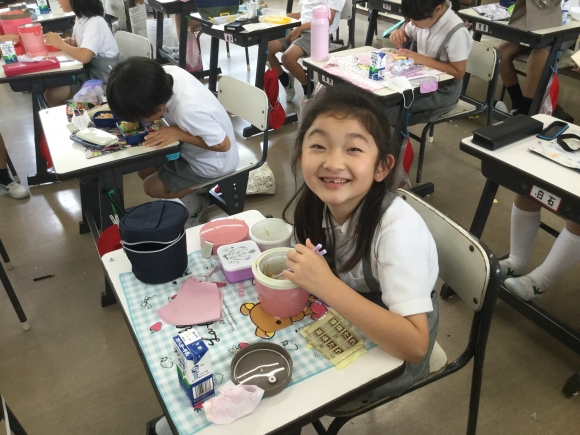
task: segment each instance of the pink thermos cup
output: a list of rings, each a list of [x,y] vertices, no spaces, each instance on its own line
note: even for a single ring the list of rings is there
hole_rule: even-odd
[[[311,21],[311,59],[314,61],[326,61],[329,56],[329,27],[330,9],[325,5],[321,5],[313,9],[313,17]]]

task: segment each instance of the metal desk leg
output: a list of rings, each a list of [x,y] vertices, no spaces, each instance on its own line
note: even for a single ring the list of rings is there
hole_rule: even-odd
[[[163,29],[164,13],[158,10],[154,10],[154,14],[156,21],[157,28],[156,33],[156,57],[159,62],[162,57],[158,54],[162,51],[163,41]]]
[[[179,67],[185,69],[186,61],[187,37],[189,30],[189,20],[188,13],[184,12],[184,3],[182,3],[182,9],[180,22],[179,37]]]
[[[79,234],[86,234],[91,230],[88,222],[87,211],[90,211],[91,215],[91,219],[93,219],[96,229],[100,228],[101,224],[99,208],[99,194],[98,175],[83,176],[79,180],[80,198],[81,200],[82,220],[79,224]]]
[[[375,9],[369,9],[369,24],[366,37],[365,44],[367,46],[371,46],[377,26],[378,13],[379,11]]]
[[[57,181],[56,174],[47,172],[47,163],[40,151],[40,144],[43,132],[42,126],[39,115],[39,111],[41,110],[39,99],[43,97],[43,88],[41,83],[34,83],[31,90],[32,100],[33,118],[34,134],[36,169],[36,174],[29,176],[27,180],[29,186],[37,185]]]
[[[7,414],[8,420],[10,423],[10,428],[11,432],[15,435],[27,435],[27,433],[22,426],[6,403]],[[4,420],[5,418],[2,406],[0,402],[0,421]]]
[[[528,113],[530,116],[538,113],[539,109],[552,73],[551,67],[556,63],[558,51],[562,43],[563,36],[561,35],[556,37],[551,48],[539,82],[531,105]]]
[[[498,184],[488,179],[486,183],[479,202],[472,224],[469,231],[478,238],[480,239],[493,204],[493,202],[499,186]]]
[[[211,38],[210,55],[209,78],[209,90],[215,94],[217,91],[217,83],[218,67],[219,47],[220,39],[213,37]]]
[[[2,264],[0,262],[0,281],[3,285],[8,296],[19,319],[24,330],[29,330],[30,326],[27,320],[27,318],[20,303]],[[0,252],[5,262],[9,264],[10,260],[0,239]],[[0,414],[1,412],[1,406],[0,408]]]

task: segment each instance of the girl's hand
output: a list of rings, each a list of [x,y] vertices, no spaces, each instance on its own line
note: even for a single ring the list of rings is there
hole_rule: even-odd
[[[64,43],[65,43],[71,46],[75,47],[77,46],[75,41],[70,37],[67,37],[63,39]]]
[[[301,34],[303,31],[301,27],[301,26],[294,28],[286,37],[285,39],[290,41],[291,42],[292,42],[298,38]]]
[[[401,47],[407,40],[407,36],[404,29],[400,28],[391,33],[390,38],[391,42],[398,48],[402,48]]]
[[[11,41],[15,44],[19,42],[20,40],[20,36],[16,34],[6,34],[8,35],[4,35],[0,36],[0,42],[4,42]]]
[[[337,279],[332,272],[324,258],[313,251],[315,247],[308,238],[305,245],[299,244],[295,246],[294,250],[288,251],[286,264],[292,271],[285,270],[283,273],[284,278],[291,281],[313,295],[324,299],[325,290],[332,287],[333,280]]]
[[[158,149],[162,148],[174,142],[179,141],[180,133],[182,131],[179,127],[175,126],[168,126],[170,127],[165,127],[157,131],[149,133],[145,136],[145,140],[144,145],[147,147],[154,147]]]
[[[63,50],[62,49],[64,42],[62,38],[57,34],[53,32],[48,32],[45,36],[45,40],[47,44],[51,45],[55,48],[59,50]]]
[[[415,64],[421,65],[425,65],[426,63],[426,59],[431,59],[426,56],[418,53],[414,51],[407,49],[399,49],[398,53],[402,56],[405,56],[410,59],[413,59]]]

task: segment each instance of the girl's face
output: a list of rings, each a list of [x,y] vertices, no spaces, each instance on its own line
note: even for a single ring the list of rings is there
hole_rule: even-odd
[[[382,163],[375,168],[378,157],[378,148],[372,136],[356,119],[338,119],[325,115],[320,115],[313,123],[306,133],[303,141],[300,162],[304,180],[307,185],[328,207],[337,223],[343,224],[369,191],[374,181],[383,181],[394,164],[394,157],[390,155],[387,163]]]
[[[71,0],[58,0],[58,2],[60,6],[65,13],[72,12],[72,7],[70,1]]]
[[[415,20],[411,19],[411,23],[418,28],[427,29],[433,26],[445,12],[448,8],[444,2],[443,4],[439,5],[435,8],[431,17],[421,20]]]

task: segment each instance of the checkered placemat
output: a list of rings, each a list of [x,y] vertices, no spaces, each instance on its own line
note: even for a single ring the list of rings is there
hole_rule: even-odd
[[[281,345],[289,352],[293,360],[293,372],[291,385],[302,381],[334,366],[313,348],[306,348],[306,342],[297,331],[324,314],[326,307],[315,299],[311,300],[301,320],[288,318],[276,319],[267,315],[261,310],[254,285],[249,280],[220,288],[224,295],[222,320],[205,325],[193,326],[209,347],[216,389],[230,378],[230,363],[235,353],[248,344],[265,340]],[[184,327],[177,327],[163,323],[157,315],[157,310],[169,302],[176,294],[181,284],[192,275],[204,281],[217,264],[217,256],[207,260],[201,257],[201,250],[188,255],[189,261],[187,275],[169,283],[158,285],[147,285],[136,279],[133,273],[120,274],[122,289],[127,299],[131,321],[157,387],[180,434],[194,434],[210,424],[203,411],[194,409],[179,385],[171,339]],[[219,269],[208,278],[212,282],[226,281],[223,272]],[[368,349],[375,345],[366,340],[364,346]]]

